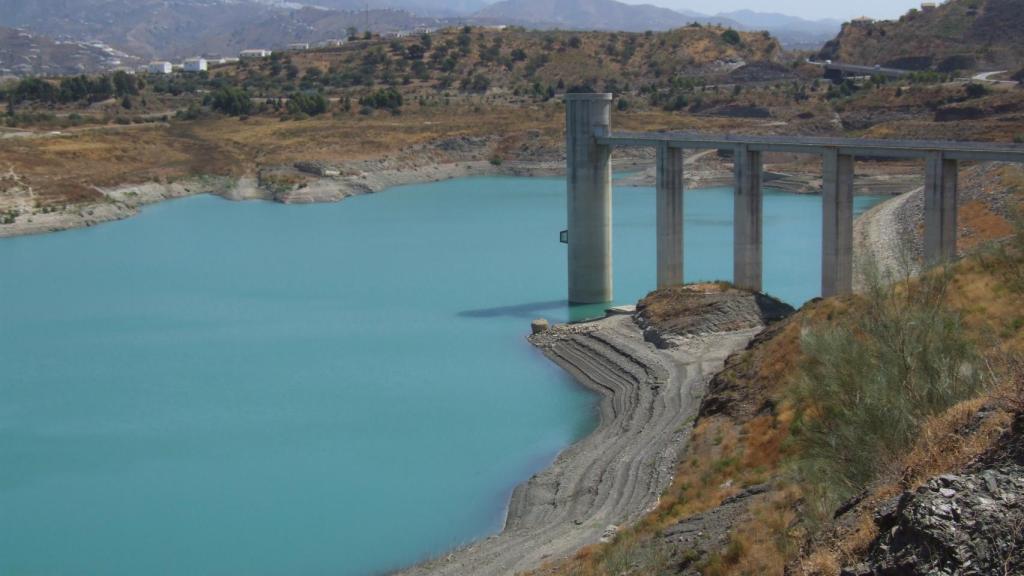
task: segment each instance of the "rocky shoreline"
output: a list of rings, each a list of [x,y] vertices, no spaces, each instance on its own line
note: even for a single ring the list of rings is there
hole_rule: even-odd
[[[748,325],[731,332],[695,334],[669,349],[659,349],[649,342],[633,316],[617,315],[590,323],[558,326],[530,338],[534,345],[586,387],[601,395],[599,425],[594,432],[562,452],[551,466],[514,489],[503,532],[399,573],[408,576],[425,574],[493,576],[512,574],[573,553],[582,546],[614,538],[619,524],[635,521],[652,507],[673,477],[679,448],[684,445],[708,381],[720,370],[729,355],[742,348],[762,328]]]

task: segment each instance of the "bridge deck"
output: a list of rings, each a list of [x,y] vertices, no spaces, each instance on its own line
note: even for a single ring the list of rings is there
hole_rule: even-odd
[[[685,132],[618,132],[597,137],[598,143],[615,147],[654,147],[667,142],[670,147],[689,149],[736,149],[742,147],[759,152],[786,152],[818,154],[833,150],[842,155],[893,158],[926,158],[938,155],[951,160],[978,161],[996,161],[1024,163],[1024,145],[1017,145],[973,142],[891,140],[790,136],[752,136],[714,135]]]

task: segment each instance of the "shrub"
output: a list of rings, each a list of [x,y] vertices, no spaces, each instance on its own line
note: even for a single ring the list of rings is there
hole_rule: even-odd
[[[738,32],[732,29],[728,29],[721,34],[721,39],[726,43],[732,45],[739,45],[743,42]]]
[[[213,109],[228,115],[235,116],[246,115],[250,113],[252,109],[252,103],[249,93],[245,90],[240,88],[225,86],[213,93],[210,104]]]
[[[1024,134],[1018,134],[1014,136],[1013,141],[1014,143],[1019,144],[1024,144]]]
[[[396,110],[400,109],[403,104],[403,100],[402,95],[393,88],[389,87],[377,91],[367,96],[360,98],[359,104],[365,108],[376,109],[383,109]]]
[[[290,114],[297,115],[315,116],[327,112],[329,105],[328,101],[321,93],[297,93],[290,98],[287,104],[287,109]]]
[[[869,288],[865,298],[845,320],[814,328],[801,339],[805,357],[798,382],[791,392],[800,413],[794,425],[794,441],[799,445],[797,471],[810,487],[813,518],[822,519],[830,515],[839,503],[862,490],[894,457],[911,444],[923,420],[977,393],[980,388],[975,351],[962,333],[959,316],[945,307],[944,298],[950,275],[944,271],[935,271],[915,281],[891,282],[874,268],[867,275]]]
[[[989,89],[985,85],[976,83],[970,83],[965,86],[965,91],[967,98],[972,99],[983,97],[989,93]]]

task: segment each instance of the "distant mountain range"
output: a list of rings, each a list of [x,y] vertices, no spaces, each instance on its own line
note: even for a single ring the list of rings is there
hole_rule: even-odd
[[[501,0],[471,15],[474,19],[524,25],[532,27],[598,30],[615,30],[628,31],[663,30],[681,27],[694,22],[732,25],[736,23],[727,20],[694,13],[684,13],[647,4],[633,5],[611,0]]]
[[[787,46],[808,46],[817,49],[840,31],[838,21],[809,21],[790,16],[743,11],[714,15],[672,10],[651,5],[631,5],[613,0],[504,0],[492,4],[484,0],[30,0],[0,0],[0,26],[23,29],[59,41],[101,44],[142,59],[179,58],[207,53],[233,54],[242,49],[258,47],[275,48],[294,42],[311,42],[344,36],[348,27],[378,32],[408,30],[421,26],[439,27],[464,23],[518,25],[530,28],[639,31],[679,28],[694,22],[727,26],[742,30],[768,30]],[[68,66],[84,65],[80,56]],[[13,36],[1,41],[11,43]]]

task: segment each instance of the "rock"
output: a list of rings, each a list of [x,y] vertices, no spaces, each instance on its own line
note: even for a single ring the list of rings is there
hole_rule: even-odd
[[[610,525],[605,529],[599,542],[606,543],[613,541],[617,535],[618,529],[617,525]]]
[[[549,330],[550,326],[548,321],[545,319],[537,319],[531,322],[531,333],[535,335],[543,333]]]
[[[885,503],[875,516],[880,535],[873,544],[865,565],[845,569],[843,573],[851,576],[874,575],[896,575],[955,574],[965,576],[1012,573],[1024,573],[1024,547],[1018,545],[1024,531],[1024,466],[1010,464],[977,472],[959,475],[947,474],[933,478],[914,492],[904,493],[894,505],[892,501]]]

